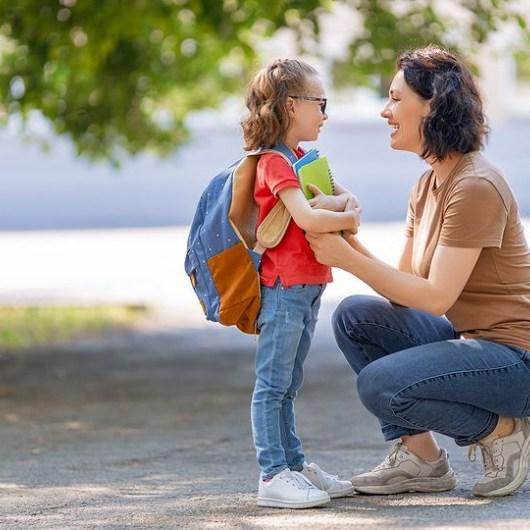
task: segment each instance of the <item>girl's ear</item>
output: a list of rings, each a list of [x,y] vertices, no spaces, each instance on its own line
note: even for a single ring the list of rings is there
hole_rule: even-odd
[[[295,103],[293,98],[289,97],[287,99],[287,109],[290,114],[294,114],[295,110]]]

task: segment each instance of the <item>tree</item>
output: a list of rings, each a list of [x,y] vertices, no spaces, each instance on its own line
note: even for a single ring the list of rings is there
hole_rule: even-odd
[[[0,105],[0,119],[19,114],[24,120],[36,109],[50,122],[55,134],[70,136],[79,154],[117,161],[123,152],[133,154],[146,150],[169,154],[186,139],[185,117],[191,111],[217,106],[228,94],[242,92],[249,75],[259,64],[257,43],[281,28],[292,28],[300,37],[301,48],[305,39],[318,39],[320,13],[333,7],[331,0],[269,0],[266,4],[256,0],[120,0],[96,2],[69,0],[4,0],[0,5],[0,88],[3,96]],[[405,45],[422,45],[432,41],[451,45],[448,28],[433,1],[344,0],[360,13],[362,31],[353,38],[348,58],[335,65],[335,76],[339,83],[366,81],[371,74],[389,72],[397,51]],[[511,11],[514,0],[467,0],[461,4],[472,16],[473,34],[479,42],[504,19],[517,19],[524,28],[524,19]]]
[[[468,0],[440,2],[436,0],[410,1],[393,2],[389,0],[349,0],[347,3],[358,12],[362,20],[361,29],[352,41],[345,59],[336,62],[333,71],[336,84],[342,86],[352,83],[357,84],[374,85],[374,78],[389,80],[394,70],[397,55],[401,50],[424,46],[431,43],[440,45],[470,57],[482,45],[487,41],[491,34],[506,24],[516,25],[522,34],[529,35],[523,2],[508,0]]]
[[[56,133],[70,136],[79,153],[96,158],[116,158],[124,151],[134,154],[144,150],[154,150],[162,154],[171,152],[187,137],[183,119],[189,111],[216,106],[226,95],[241,89],[242,78],[256,63],[255,41],[272,34],[278,27],[289,25],[289,15],[295,27],[297,16],[315,20],[319,0],[268,0],[266,17],[262,15],[259,1],[218,0],[117,0],[97,2],[84,2],[71,0],[4,0],[0,5],[1,37],[0,89],[3,95],[1,106],[4,116],[16,114],[26,117],[36,108],[48,119]]]

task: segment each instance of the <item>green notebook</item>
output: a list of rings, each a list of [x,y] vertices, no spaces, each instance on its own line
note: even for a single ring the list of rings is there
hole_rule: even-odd
[[[308,184],[315,184],[325,195],[334,195],[334,186],[332,174],[326,156],[322,156],[298,169],[298,175],[303,192],[307,199],[313,198],[313,194],[307,187]]]

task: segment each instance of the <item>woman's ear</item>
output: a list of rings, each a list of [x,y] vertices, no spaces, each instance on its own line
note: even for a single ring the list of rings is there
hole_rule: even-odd
[[[421,115],[422,119],[423,118],[427,117],[430,113],[431,111],[431,103],[432,99],[428,99],[430,100],[424,100]]]

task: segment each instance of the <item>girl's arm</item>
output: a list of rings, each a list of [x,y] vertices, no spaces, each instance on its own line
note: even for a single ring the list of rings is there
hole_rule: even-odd
[[[296,187],[290,187],[282,189],[278,194],[280,198],[293,218],[296,224],[303,230],[317,233],[330,232],[337,232],[343,230],[348,230],[355,231],[359,223],[358,214],[355,210],[343,211],[339,212],[322,209],[313,209],[309,204],[301,189]]]
[[[339,267],[353,274],[389,300],[405,306],[423,310],[435,315],[443,315],[456,302],[469,278],[481,252],[481,248],[464,248],[437,246],[432,261],[428,278],[423,278],[394,268],[372,256],[362,253],[342,238],[334,234],[306,234],[318,261],[327,265]],[[401,261],[404,267],[410,267],[411,245],[408,241]],[[409,265],[404,263],[408,259]]]

